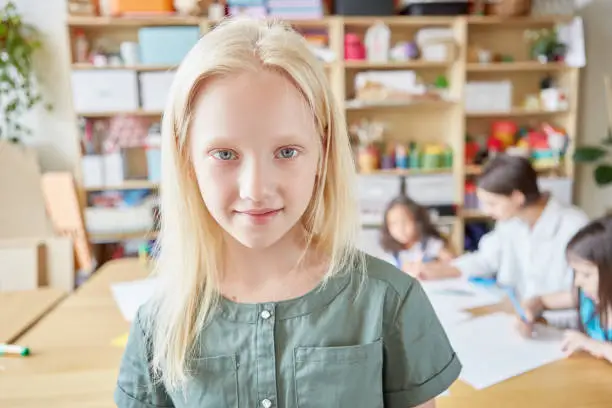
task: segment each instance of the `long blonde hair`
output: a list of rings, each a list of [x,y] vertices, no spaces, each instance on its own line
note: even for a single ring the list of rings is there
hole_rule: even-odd
[[[189,154],[189,131],[195,103],[199,93],[211,79],[246,71],[274,70],[287,76],[300,91],[311,109],[321,137],[321,157],[317,181],[311,201],[303,217],[303,221],[308,237],[308,249],[324,255],[330,264],[326,279],[347,268],[364,265],[360,252],[355,249],[359,228],[357,202],[353,192],[355,184],[355,168],[344,116],[330,89],[322,65],[310,51],[306,42],[300,35],[281,23],[242,19],[226,20],[199,40],[178,68],[163,118],[161,196],[161,227],[155,273],[161,282],[160,289],[152,299],[150,313],[144,315],[152,331],[152,369],[169,390],[180,388],[188,376],[187,364],[194,351],[194,342],[217,306],[223,251],[221,228],[207,211],[194,176]]]

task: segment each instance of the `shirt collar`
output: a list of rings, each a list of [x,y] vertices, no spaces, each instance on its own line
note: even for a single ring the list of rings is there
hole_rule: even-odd
[[[351,279],[352,273],[349,271],[342,271],[337,275],[329,278],[325,283],[321,283],[315,288],[301,297],[278,302],[254,303],[237,303],[223,297],[219,301],[219,316],[224,319],[254,324],[264,316],[264,311],[271,314],[277,320],[285,320],[312,313],[317,310],[324,308],[335,299],[338,294],[347,286]]]
[[[534,235],[544,238],[553,238],[558,230],[558,226],[561,220],[563,207],[559,202],[550,195],[549,194],[547,204],[535,224],[533,230]]]

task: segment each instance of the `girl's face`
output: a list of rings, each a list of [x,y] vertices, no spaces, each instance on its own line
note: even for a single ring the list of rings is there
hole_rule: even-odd
[[[263,70],[259,72],[247,72],[211,80],[197,99],[190,136],[191,160],[204,203],[212,216],[225,231],[237,241],[250,248],[266,248],[276,243],[298,224],[312,197],[317,173],[320,153],[320,137],[316,129],[313,115],[297,88],[281,74]]]
[[[407,244],[413,242],[416,238],[418,234],[413,216],[408,209],[401,205],[395,205],[387,212],[386,220],[390,235],[400,244]]]
[[[575,274],[575,285],[581,289],[585,295],[597,303],[599,300],[598,292],[599,284],[599,271],[597,265],[594,264],[586,260],[578,258],[570,258],[569,263],[573,269]]]

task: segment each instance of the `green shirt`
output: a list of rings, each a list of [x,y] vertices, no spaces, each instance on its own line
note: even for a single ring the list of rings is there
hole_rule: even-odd
[[[149,334],[142,326],[139,317],[134,321],[122,362],[114,398],[119,408],[170,407],[187,407],[338,408],[412,407],[432,399],[448,388],[459,376],[461,365],[437,317],[420,284],[388,263],[367,256],[367,277],[365,281],[355,270],[340,274],[324,285],[299,298],[285,301],[255,304],[238,304],[222,298],[218,310],[199,337],[197,347],[199,354],[189,364],[194,370],[185,391],[168,393],[161,383],[154,384],[149,371],[150,354],[147,341]]]

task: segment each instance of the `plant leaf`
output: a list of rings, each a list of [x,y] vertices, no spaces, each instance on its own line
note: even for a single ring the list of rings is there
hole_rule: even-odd
[[[598,186],[604,186],[608,184],[612,183],[612,165],[600,165],[595,168],[594,173],[594,179]]]
[[[607,152],[604,148],[596,146],[582,146],[576,148],[573,157],[574,161],[581,163],[592,163],[596,161],[605,156]]]

